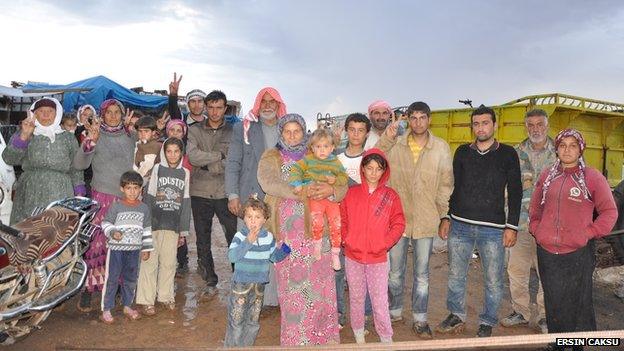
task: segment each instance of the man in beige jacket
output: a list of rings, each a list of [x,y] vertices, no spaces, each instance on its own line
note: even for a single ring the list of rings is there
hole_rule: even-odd
[[[390,263],[389,284],[390,314],[393,321],[402,321],[403,293],[408,248],[410,241],[413,248],[413,279],[412,298],[413,330],[420,338],[432,338],[432,333],[427,321],[427,310],[429,290],[429,261],[432,249],[433,237],[437,234],[441,218],[447,216],[449,199],[453,189],[452,157],[450,147],[444,140],[433,135],[429,129],[431,118],[431,110],[425,102],[415,102],[408,107],[407,112],[409,127],[404,135],[398,136],[400,120],[390,125],[380,139],[376,146],[386,153],[392,170],[389,185],[399,193],[404,209],[407,225],[403,237],[389,252]]]

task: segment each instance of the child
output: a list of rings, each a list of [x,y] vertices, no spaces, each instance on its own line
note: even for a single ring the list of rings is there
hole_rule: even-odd
[[[385,184],[391,175],[387,160],[381,150],[374,148],[364,154],[361,165],[362,184],[350,188],[340,206],[342,221],[342,236],[344,245],[346,273],[350,298],[350,316],[351,324],[357,343],[365,343],[364,332],[364,303],[367,290],[372,302],[375,329],[383,342],[392,342],[393,333],[390,318],[388,302],[388,271],[387,252],[400,238],[405,228],[405,220],[399,195]]]
[[[186,145],[186,139],[188,127],[182,120],[177,119],[173,119],[168,121],[166,125],[166,138],[176,138],[182,140],[184,145]],[[183,167],[192,172],[192,165],[191,165],[187,154],[184,153],[182,161]]]
[[[115,321],[110,311],[115,307],[115,297],[122,277],[120,289],[124,315],[131,320],[139,319],[139,313],[131,307],[134,300],[139,267],[139,255],[143,261],[148,259],[152,250],[151,219],[149,207],[139,200],[143,181],[142,177],[134,171],[123,173],[120,180],[121,190],[123,195],[121,200],[112,204],[102,222],[102,229],[108,240],[107,246],[108,250],[106,262],[106,275],[103,290],[101,320],[107,324],[111,324]]]
[[[160,162],[159,156],[162,144],[157,141],[157,127],[155,119],[150,116],[142,116],[136,123],[137,134],[139,139],[136,144],[133,169],[139,173],[144,179],[146,184],[149,179],[150,172],[155,164]]]
[[[146,193],[144,198],[152,213],[152,231],[154,250],[149,259],[141,263],[136,302],[143,306],[143,314],[148,315],[155,315],[154,303],[156,299],[171,311],[175,308],[174,280],[176,269],[176,258],[178,243],[188,235],[190,222],[191,204],[189,192],[190,172],[182,167],[182,156],[184,152],[184,147],[181,139],[171,138],[166,140],[163,146],[160,157],[163,161],[155,166],[152,170]]]
[[[269,280],[269,264],[284,260],[290,252],[289,246],[282,242],[281,247],[276,247],[276,242],[272,234],[263,227],[270,214],[268,206],[261,200],[250,198],[244,205],[241,211],[245,225],[234,237],[228,251],[228,258],[235,266],[232,281],[232,290],[230,294],[228,308],[228,321],[224,345],[226,347],[240,347],[253,345],[259,330],[258,320],[262,304],[264,292],[264,286]]]
[[[78,121],[76,116],[72,114],[64,114],[62,117],[61,122],[61,128],[73,134],[76,130]]]
[[[309,145],[310,153],[293,165],[289,179],[289,184],[295,187],[293,192],[298,195],[302,192],[302,186],[314,181],[325,182],[331,185],[346,185],[348,180],[344,168],[339,160],[332,153],[336,145],[336,141],[331,131],[324,129],[317,129],[310,137]],[[321,258],[322,237],[324,229],[324,214],[327,215],[332,249],[332,267],[338,271],[341,267],[339,256],[341,240],[340,235],[340,215],[339,204],[328,199],[316,200],[310,199],[309,204],[312,223],[312,233],[314,241],[314,256],[317,260]]]

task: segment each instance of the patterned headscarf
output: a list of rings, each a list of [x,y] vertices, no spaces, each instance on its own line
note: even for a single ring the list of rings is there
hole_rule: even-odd
[[[100,115],[102,119],[101,128],[102,130],[113,133],[124,129],[124,125],[125,109],[122,103],[115,99],[108,99],[103,101],[100,107]],[[103,118],[105,114],[107,109],[112,105],[116,105],[120,108],[122,116],[121,120],[119,125],[115,126],[109,126],[105,123]]]
[[[306,128],[306,123],[304,119],[301,115],[297,114],[286,114],[279,120],[278,125],[279,137],[277,147],[282,150],[292,153],[301,153],[301,156],[303,156],[307,150],[307,140],[308,138]],[[296,145],[292,146],[288,145],[282,137],[283,127],[290,122],[294,122],[298,123],[301,127],[303,132],[303,137],[300,143]]]
[[[368,111],[369,117],[373,111],[377,109],[383,109],[387,110],[390,114],[392,117],[393,111],[389,103],[383,100],[377,100],[373,102],[368,106]]]
[[[578,130],[572,129],[565,129],[558,134],[555,140],[555,148],[556,150],[564,138],[569,137],[574,137],[578,142],[580,149],[579,166],[577,171],[572,176],[575,182],[579,185],[580,189],[583,194],[585,199],[589,199],[589,195],[585,179],[585,167],[586,167],[584,159],[582,155],[586,146],[583,136]],[[552,181],[563,173],[563,169],[561,166],[561,161],[558,157],[556,161],[551,167],[543,185],[543,188],[541,204],[543,205],[545,201],[547,191]]]
[[[250,110],[248,114],[243,117],[243,135],[245,144],[249,144],[248,137],[248,131],[252,122],[257,122],[260,114],[260,107],[263,96],[267,93],[276,100],[279,104],[278,109],[276,113],[276,116],[278,119],[287,114],[286,106],[279,93],[275,88],[269,87],[265,87],[259,91],[256,97],[253,108]]]
[[[166,125],[166,132],[168,132],[170,128],[171,128],[176,125],[180,125],[183,130],[184,137],[185,135],[186,137],[188,127],[186,123],[183,121],[179,119],[171,119]]]

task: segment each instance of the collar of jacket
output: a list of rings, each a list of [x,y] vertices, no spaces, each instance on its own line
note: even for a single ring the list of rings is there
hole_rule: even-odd
[[[226,122],[225,119],[225,115],[220,125],[216,128],[212,128],[208,123],[208,118],[206,118],[202,121],[200,122],[205,129],[212,130],[217,130],[222,129]]]
[[[534,151],[534,150],[531,143],[529,138],[525,138],[519,145],[519,149],[520,149],[525,152]],[[547,136],[547,140],[546,142],[545,149],[541,151],[548,151],[555,152],[555,147],[554,140],[549,136]]]
[[[399,143],[405,146],[409,146],[408,143],[408,139],[411,134],[411,132],[405,134],[401,136],[397,139],[397,143]],[[434,137],[430,129],[427,130],[428,135],[428,139],[426,144],[425,144],[424,148],[431,149],[433,146],[433,137]]]

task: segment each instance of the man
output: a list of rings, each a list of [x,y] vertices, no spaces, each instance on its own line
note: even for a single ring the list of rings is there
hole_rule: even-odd
[[[390,124],[393,116],[393,112],[391,106],[386,101],[378,100],[371,103],[368,107],[368,114],[372,124],[372,128],[368,134],[366,142],[364,146],[365,151],[375,146],[388,125]]]
[[[509,251],[509,260],[507,269],[510,283],[510,289],[513,311],[510,315],[500,321],[503,327],[510,327],[528,324],[531,316],[529,288],[530,277],[532,268],[537,271],[537,253],[535,238],[528,232],[528,217],[529,203],[536,183],[543,169],[555,163],[556,153],[554,142],[548,135],[548,116],[545,110],[535,109],[527,112],[525,118],[525,125],[528,137],[516,147],[520,163],[522,185],[523,191],[517,242]],[[542,333],[547,333],[547,326],[545,316],[543,291],[538,278],[537,308],[537,326]]]
[[[498,311],[503,292],[504,247],[513,247],[516,240],[522,195],[522,188],[518,156],[513,147],[498,142],[493,136],[497,126],[495,111],[482,105],[471,114],[471,128],[477,139],[472,143],[461,145],[456,151],[453,161],[454,189],[450,199],[449,208],[450,220],[444,219],[440,225],[439,236],[444,239],[448,238],[449,271],[447,301],[447,307],[450,313],[446,319],[437,326],[436,330],[441,333],[459,333],[464,330],[466,314],[465,301],[466,278],[470,260],[474,247],[478,248],[484,275],[485,301],[479,320],[478,337],[490,337],[493,326],[498,322]],[[508,215],[504,210],[507,201]],[[505,190],[508,196],[506,202]]]
[[[259,199],[264,199],[265,194],[258,183],[257,174],[259,160],[266,149],[275,147],[279,138],[277,125],[278,119],[286,114],[286,105],[277,90],[269,86],[260,90],[255,100],[254,106],[244,118],[242,123],[238,123],[233,128],[225,172],[225,191],[228,197],[228,207],[231,213],[238,215],[241,209],[241,203],[246,201],[253,194],[257,194]],[[272,265],[270,271],[270,281],[265,288],[264,305],[273,306],[278,306],[277,289],[275,282],[275,272]],[[238,225],[243,225],[241,220]]]
[[[213,217],[216,214],[225,231],[225,237],[229,246],[237,229],[237,217],[229,211],[225,190],[225,161],[232,132],[232,126],[224,120],[227,101],[226,95],[222,91],[215,90],[207,95],[204,102],[207,112],[207,118],[202,121],[191,125],[188,132],[188,140],[187,153],[192,166],[190,192],[193,217],[197,239],[198,271],[207,284],[206,293],[209,297],[217,293],[216,286],[218,282],[218,278],[215,272],[213,258],[211,250],[211,237]]]
[[[204,112],[205,104],[204,100],[206,96],[205,92],[199,89],[193,89],[186,94],[186,101],[189,111],[185,122],[189,127],[204,120]],[[168,108],[168,112],[172,119],[183,119],[178,105],[178,93],[179,85],[182,79],[182,74],[178,80],[177,77],[177,73],[174,73],[173,81],[169,85]]]
[[[444,140],[433,135],[429,129],[431,121],[431,110],[425,102],[414,102],[408,107],[407,112],[409,126],[408,133],[398,136],[398,122],[391,124],[375,146],[386,152],[392,171],[389,183],[400,195],[406,217],[406,229],[404,235],[389,253],[390,266],[389,283],[390,317],[392,321],[402,321],[403,295],[408,247],[411,243],[413,250],[413,280],[411,308],[414,322],[412,329],[419,338],[432,339],[432,333],[428,324],[427,313],[429,290],[429,261],[432,250],[433,238],[438,232],[440,220],[448,215],[448,203],[453,187],[452,157],[450,147]]]
[[[343,165],[348,176],[348,183],[349,187],[360,184],[361,180],[360,166],[364,150],[364,144],[371,127],[371,122],[363,113],[354,113],[349,115],[345,121],[344,128],[347,134],[347,147],[342,151],[338,153],[337,157]],[[345,263],[343,251],[341,251],[340,257],[342,269],[336,271],[335,278],[336,282],[338,319],[341,330],[346,325],[346,313],[344,297],[345,285]],[[365,302],[365,313],[368,321],[372,315],[372,305],[368,293]],[[368,332],[368,325],[365,334]]]
[[[204,99],[206,95],[201,89],[193,89],[187,93],[186,98],[187,105],[189,109],[189,113],[185,121],[188,127],[189,126],[202,122],[205,118],[204,113],[205,104]],[[174,72],[173,79],[169,84],[168,109],[168,113],[172,119],[178,119],[182,120],[183,117],[178,106],[178,93],[180,84],[183,76],[181,74],[178,79],[176,71]],[[178,265],[177,270],[178,275],[188,272],[188,245],[185,239],[183,244],[178,247],[177,256]],[[183,139],[186,147],[188,135],[185,135]],[[192,227],[191,231],[194,231]]]

